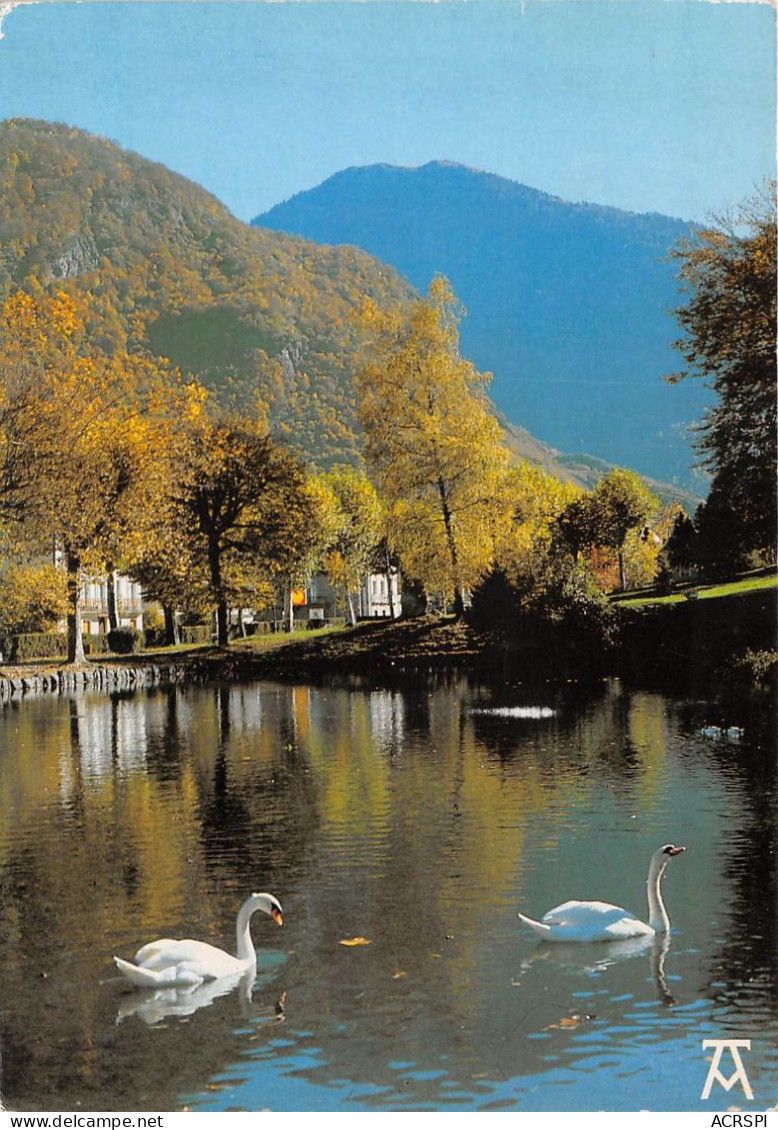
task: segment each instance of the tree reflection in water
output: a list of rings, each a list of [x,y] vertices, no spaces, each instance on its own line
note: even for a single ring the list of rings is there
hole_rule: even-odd
[[[474,1109],[489,1103],[521,1109],[635,1109],[631,1104],[694,1110],[702,1088],[689,1027],[748,1029],[756,1046],[776,1044],[774,933],[776,784],[773,727],[749,731],[726,751],[700,737],[709,705],[602,683],[593,694],[571,686],[533,691],[424,676],[407,686],[259,684],[33,698],[0,714],[0,1045],[3,1056],[3,1099],[17,1109],[171,1110],[226,1105],[283,1109]],[[559,902],[559,878],[572,895],[596,885],[622,906],[635,898],[630,876],[641,873],[658,840],[684,839],[692,851],[668,881],[673,924],[672,949],[544,954],[516,923],[519,906]],[[112,953],[132,952],[139,937],[193,935],[230,945],[236,903],[257,888],[277,891],[286,912],[281,950],[263,951],[248,1013],[246,986],[204,986],[191,994],[125,996],[113,974]],[[616,1068],[598,1076],[581,1068],[591,1040]],[[652,1089],[653,1049],[666,1047],[670,1076]],[[750,1079],[758,1102],[770,1058]],[[573,1014],[595,1018],[579,1027],[551,1027]],[[370,938],[368,947],[340,947],[342,938]],[[274,1022],[284,992],[283,1027]],[[623,1069],[627,1090],[612,1082]]]

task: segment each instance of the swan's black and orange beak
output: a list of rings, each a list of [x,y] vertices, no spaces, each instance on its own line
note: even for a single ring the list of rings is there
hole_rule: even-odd
[[[686,850],[685,846],[672,846],[667,849],[667,854],[672,857],[682,853]]]
[[[283,925],[283,916],[280,910],[275,907],[271,909],[271,916],[274,921],[279,927]]]

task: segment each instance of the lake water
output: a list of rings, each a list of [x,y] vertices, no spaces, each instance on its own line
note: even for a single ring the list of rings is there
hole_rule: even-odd
[[[776,757],[769,727],[726,736],[701,731],[715,721],[711,706],[605,683],[586,695],[573,687],[530,693],[520,687],[492,689],[452,677],[424,678],[406,689],[379,689],[357,681],[325,686],[258,684],[168,689],[125,695],[40,696],[5,708],[0,718],[0,1091],[9,1109],[170,1111],[625,1110],[763,1110],[778,1103],[778,990],[776,986]],[[192,936],[233,949],[235,912],[251,890],[272,890],[285,907],[283,930],[261,914],[252,923],[260,960],[257,983],[224,994],[127,991],[111,960],[158,936]],[[650,853],[666,841],[687,845],[665,875],[664,892],[673,928],[668,946],[544,945],[516,919],[517,909],[536,915],[567,898],[604,898],[645,914],[645,877]],[[700,1099],[712,1055],[702,1041],[750,1039],[742,1061],[754,1098],[747,1100],[740,1082]],[[726,1052],[720,1068],[727,1077],[735,1070]]]

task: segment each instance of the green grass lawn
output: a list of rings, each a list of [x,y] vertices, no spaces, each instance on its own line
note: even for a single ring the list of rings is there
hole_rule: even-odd
[[[301,640],[311,640],[340,634],[348,629],[343,625],[334,625],[315,629],[297,628],[292,632],[263,633],[230,641],[230,651],[260,652],[271,651]]]
[[[298,628],[293,632],[263,633],[230,640],[229,647],[230,652],[261,653],[274,650],[302,640],[309,640],[340,633],[345,630],[344,626],[338,625],[313,630]],[[150,660],[157,658],[161,660],[170,657],[217,650],[213,642],[201,642],[149,648],[136,653]]]
[[[735,581],[716,584],[692,586],[683,591],[664,596],[642,593],[634,598],[622,598],[618,600],[618,605],[633,608],[686,602],[688,592],[696,592],[699,600],[747,594],[754,591],[771,589],[778,586],[778,575],[744,577]]]

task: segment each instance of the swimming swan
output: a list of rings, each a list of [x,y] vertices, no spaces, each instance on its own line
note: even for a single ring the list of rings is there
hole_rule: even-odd
[[[569,901],[549,910],[540,922],[520,913],[518,917],[541,937],[548,941],[570,941],[587,942],[612,940],[642,936],[661,936],[669,933],[670,923],[661,895],[660,884],[664,870],[672,857],[686,851],[683,846],[665,845],[652,854],[647,881],[649,924],[644,923],[623,908],[597,901]]]
[[[156,988],[170,986],[196,986],[204,982],[256,971],[256,954],[250,931],[250,920],[254,912],[259,910],[270,916],[280,927],[283,923],[282,906],[272,894],[254,893],[242,906],[237,917],[237,956],[233,957],[224,951],[207,943],[191,940],[159,939],[144,946],[135,954],[133,963],[114,957],[117,968],[135,987]]]

